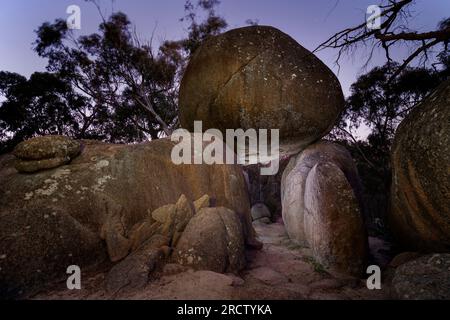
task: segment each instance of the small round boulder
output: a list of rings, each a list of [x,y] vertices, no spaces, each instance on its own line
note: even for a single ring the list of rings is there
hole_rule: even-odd
[[[257,203],[253,205],[251,209],[251,214],[253,221],[265,218],[269,218],[270,221],[271,215],[270,211],[264,203]]]
[[[69,162],[81,152],[82,147],[80,142],[64,136],[51,135],[47,136],[34,137],[28,140],[24,141],[17,145],[13,152],[17,159],[15,165],[16,169],[20,172],[26,172],[30,173],[42,170],[54,168],[65,164]]]
[[[252,26],[232,30],[207,40],[193,55],[182,80],[180,91],[180,119],[183,127],[192,131],[196,120],[203,121],[203,129],[216,128],[225,133],[225,129],[280,129],[281,144],[294,142],[304,146],[326,135],[331,129],[344,106],[344,98],[340,84],[333,72],[313,54],[299,44],[294,39],[277,29],[267,26]]]
[[[81,146],[80,142],[64,136],[52,135],[36,137],[22,142],[17,145],[13,152],[16,157],[25,160],[38,160],[54,158],[75,157],[81,150]]]

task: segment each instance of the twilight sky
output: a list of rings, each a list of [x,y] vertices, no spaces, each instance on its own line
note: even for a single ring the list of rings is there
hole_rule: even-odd
[[[258,20],[261,25],[271,25],[289,34],[307,49],[312,50],[334,33],[344,28],[364,22],[366,9],[370,4],[380,4],[378,0],[223,0],[217,12],[225,17],[231,28],[245,25],[247,19]],[[44,70],[47,61],[40,59],[32,49],[32,43],[35,39],[34,30],[45,21],[52,21],[57,18],[67,18],[66,9],[69,5],[75,4],[81,6],[81,15],[82,29],[76,34],[88,34],[96,31],[100,18],[94,6],[81,0],[0,0],[0,70],[12,71],[28,76],[33,72]],[[174,39],[182,38],[186,31],[186,24],[178,20],[184,15],[184,0],[114,0],[114,9],[125,12],[135,25],[140,36],[148,39],[155,28],[155,40]],[[450,0],[417,0],[410,27],[422,31],[434,29],[439,21],[450,14]],[[360,51],[353,57],[342,61],[338,76],[346,95],[351,84],[362,71],[361,69],[365,56],[365,51]],[[337,75],[338,68],[333,64],[336,51],[328,50],[317,54]],[[101,0],[106,14],[111,13],[111,0]],[[383,53],[379,51],[374,60],[374,64],[383,64]],[[402,52],[397,52],[396,56]]]

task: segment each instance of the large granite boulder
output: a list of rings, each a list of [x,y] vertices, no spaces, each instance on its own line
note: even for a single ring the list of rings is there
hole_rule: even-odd
[[[315,260],[325,267],[337,272],[358,277],[362,276],[367,259],[368,248],[367,243],[367,237],[359,205],[352,188],[341,169],[336,164],[329,162],[318,162],[311,170],[307,177],[305,185],[304,208],[304,229],[306,238]]]
[[[224,133],[226,129],[280,129],[281,151],[294,152],[327,134],[331,129],[344,106],[344,98],[339,82],[331,70],[314,55],[286,34],[272,27],[266,26],[251,26],[232,30],[207,40],[193,55],[186,70],[180,86],[180,120],[183,127],[192,132],[195,120],[202,120],[204,129],[217,128]]]
[[[202,208],[190,221],[183,232],[177,245],[174,249],[173,256],[173,260],[178,263],[199,270],[209,270],[221,273],[230,272],[237,272],[245,267],[245,261],[244,242],[241,222],[236,213],[229,209],[222,207],[215,208]]]
[[[246,184],[241,167],[232,165],[175,165],[171,160],[171,152],[174,145],[168,138],[147,143],[132,145],[116,145],[83,140],[84,151],[67,165],[31,174],[18,173],[14,168],[14,159],[8,156],[0,158],[0,297],[12,297],[29,293],[50,281],[67,278],[66,270],[69,265],[78,265],[83,270],[101,263],[108,257],[116,262],[145,242],[146,237],[153,235],[158,224],[157,219],[164,220],[164,214],[152,214],[156,209],[169,204],[173,204],[180,214],[171,215],[175,222],[175,229],[171,224],[157,231],[163,235],[178,236],[189,220],[194,206],[181,197],[194,201],[207,194],[217,206],[224,206],[234,211],[241,222],[246,244],[257,244],[251,223],[250,208]]]
[[[197,269],[213,270],[217,272],[239,272],[245,265],[245,244],[242,223],[238,215],[233,211],[224,207],[210,208],[210,195],[204,195],[193,203],[183,194],[176,203],[163,206],[153,211],[143,222],[132,228],[130,235],[132,243],[132,253],[115,265],[108,273],[106,280],[106,290],[115,295],[119,292],[140,289],[159,276],[169,258],[176,262],[179,268],[184,268],[183,265]]]
[[[354,193],[357,202],[362,208],[361,191],[362,189],[356,167],[350,154],[344,147],[327,141],[321,141],[310,146],[304,150],[297,156],[292,158],[283,173],[281,181],[281,190],[282,214],[284,223],[289,236],[292,240],[303,246],[307,246],[308,242],[306,238],[304,221],[305,219],[305,190],[306,180],[312,168],[319,163],[333,163],[340,169],[347,180]],[[333,190],[331,185],[328,192],[338,192]],[[326,194],[324,197],[330,196]]]
[[[441,85],[436,91],[415,107],[399,126],[396,133],[391,156],[393,172],[391,191],[391,210],[389,218],[391,229],[398,240],[406,248],[431,252],[450,251],[450,79]]]

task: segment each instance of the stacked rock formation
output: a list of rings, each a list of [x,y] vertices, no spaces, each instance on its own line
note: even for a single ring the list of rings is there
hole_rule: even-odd
[[[347,151],[341,147],[323,142],[314,144],[330,131],[344,105],[342,90],[336,77],[320,60],[290,37],[275,28],[263,26],[254,26],[232,30],[207,40],[194,54],[188,66],[180,87],[180,116],[182,127],[192,130],[195,121],[202,121],[204,129],[215,128],[223,132],[227,129],[279,129],[281,155],[296,154],[305,149],[299,156],[293,158],[283,173],[282,192],[283,217],[289,236],[300,244],[311,245],[316,259],[326,266],[353,275],[361,275],[367,252],[367,240],[360,208],[358,174],[351,158]]]
[[[159,262],[168,259],[198,269],[208,269],[220,272],[237,272],[245,266],[244,245],[258,247],[252,225],[248,192],[242,168],[237,165],[175,165],[171,159],[171,152],[175,144],[167,138],[136,145],[117,145],[88,141],[74,141],[67,138],[51,136],[33,139],[18,146],[15,151],[17,161],[0,160],[0,257],[0,295],[8,297],[27,294],[50,281],[66,278],[66,267],[74,264],[84,268],[96,266],[108,258],[116,264],[110,272],[107,283],[110,291],[114,291],[128,281],[138,286],[147,281],[149,273],[158,269]],[[322,138],[333,126],[344,105],[343,95],[337,78],[321,61],[286,34],[272,27],[258,26],[233,30],[207,40],[193,55],[182,81],[180,92],[180,119],[183,127],[192,130],[195,120],[202,120],[204,129],[280,129],[281,153],[295,154]],[[362,267],[366,242],[359,210],[355,171],[347,154],[336,146],[320,142],[305,150],[287,167],[283,187],[283,208],[287,230],[292,238],[308,242],[318,260],[326,266],[356,275]],[[355,256],[351,262],[349,254],[353,249]]]

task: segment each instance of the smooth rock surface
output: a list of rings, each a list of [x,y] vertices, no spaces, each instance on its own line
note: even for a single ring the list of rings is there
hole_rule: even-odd
[[[311,248],[314,259],[326,268],[356,277],[361,277],[366,263],[368,250],[367,237],[359,206],[353,191],[344,174],[334,163],[324,162],[314,166],[308,175],[305,186],[305,208],[304,227],[306,239]]]
[[[307,246],[308,244],[305,234],[304,218],[305,212],[305,206],[304,201],[306,180],[312,168],[320,162],[327,162],[334,163],[342,171],[353,190],[357,201],[362,208],[361,191],[362,189],[357,170],[350,153],[343,146],[326,141],[321,141],[310,146],[304,150],[297,156],[292,158],[283,173],[281,183],[282,217],[288,233],[291,238],[300,245]],[[329,192],[337,192],[331,190]]]
[[[344,106],[344,99],[341,87],[336,77],[330,69],[314,55],[286,34],[275,28],[267,26],[250,26],[229,31],[207,40],[193,55],[186,70],[180,86],[180,120],[183,127],[193,132],[194,120],[202,120],[204,129],[215,128],[225,133],[225,129],[279,129],[282,146],[292,144],[294,150],[298,151],[300,147],[319,139],[330,131]]]
[[[396,133],[391,154],[393,173],[391,188],[391,210],[389,218],[390,226],[396,239],[407,249],[431,252],[450,252],[450,79],[442,84],[438,89],[412,110],[399,126]]]
[[[229,209],[221,207],[216,208],[203,208],[192,218],[181,236],[173,254],[173,260],[177,263],[199,270],[209,270],[220,273],[231,272],[237,272],[243,269],[245,266],[244,241],[241,223],[236,213]]]

